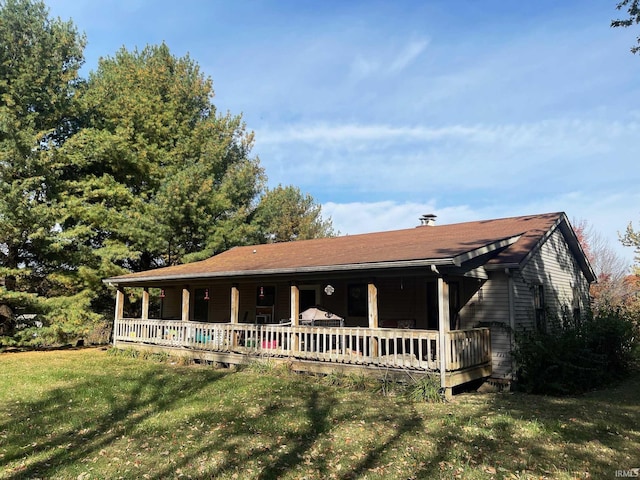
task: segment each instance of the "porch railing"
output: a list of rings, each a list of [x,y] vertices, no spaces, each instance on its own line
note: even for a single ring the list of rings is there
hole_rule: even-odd
[[[114,340],[118,342],[142,343],[162,346],[187,348],[195,350],[294,358],[315,361],[369,365],[434,371],[439,370],[440,349],[437,331],[405,329],[372,329],[357,327],[319,327],[189,322],[169,320],[147,320],[126,318],[116,321],[114,328]],[[489,328],[451,331],[447,335],[447,371],[459,370],[488,363],[490,359],[490,339]]]

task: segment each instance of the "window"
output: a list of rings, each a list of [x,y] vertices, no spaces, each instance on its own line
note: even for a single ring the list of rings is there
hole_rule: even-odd
[[[275,286],[258,286],[256,294],[256,306],[271,306],[275,305]]]
[[[573,307],[573,316],[574,324],[575,326],[579,326],[581,323],[582,318],[581,315],[581,310],[579,307],[575,307],[574,309]]]
[[[546,332],[545,300],[544,295],[544,286],[541,284],[537,284],[533,286],[534,303],[535,315],[536,327],[538,331],[542,332]]]
[[[368,300],[368,289],[366,284],[353,284],[348,286],[348,316],[367,316]]]
[[[299,301],[299,306],[300,312],[302,312],[309,308],[314,307],[320,304],[320,287],[317,285],[302,285],[298,287],[300,296]]]

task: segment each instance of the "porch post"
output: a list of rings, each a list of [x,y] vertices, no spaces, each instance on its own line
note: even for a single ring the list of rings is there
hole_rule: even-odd
[[[299,327],[300,302],[300,293],[298,285],[296,283],[292,283],[290,289],[290,303],[291,325],[293,327]],[[296,353],[299,349],[299,335],[295,332],[291,337],[291,350]]]
[[[368,317],[369,329],[378,329],[379,322],[378,313],[377,292],[377,288],[374,282],[370,281],[368,284]],[[372,337],[371,352],[371,356],[376,357],[378,356],[378,343],[377,338]]]
[[[299,288],[297,284],[293,283],[291,285],[291,322],[292,326],[299,326],[300,302],[300,297]]]
[[[148,320],[149,316],[149,291],[148,287],[144,287],[142,297],[142,320]]]
[[[190,296],[189,286],[184,286],[182,290],[182,302],[181,321],[188,321],[189,319]]]
[[[231,289],[231,306],[230,321],[233,325],[239,323],[239,303],[240,297],[238,285],[234,284]]]
[[[113,343],[114,347],[116,343],[116,338],[118,335],[119,325],[119,321],[123,318],[124,308],[124,291],[121,287],[117,287],[116,293],[115,304],[114,326],[112,335]]]
[[[118,286],[116,293],[115,319],[116,321],[123,318],[124,310],[124,289]]]
[[[451,394],[451,391],[447,384],[446,377],[449,351],[448,344],[448,334],[450,326],[449,321],[449,290],[448,285],[440,275],[437,280],[438,300],[438,307],[439,341],[440,348],[439,355],[440,365],[441,387],[447,396]]]

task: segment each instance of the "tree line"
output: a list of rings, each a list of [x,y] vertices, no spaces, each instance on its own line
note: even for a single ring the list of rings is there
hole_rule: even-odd
[[[252,153],[254,136],[239,115],[216,111],[212,81],[189,56],[175,57],[165,43],[132,50],[123,49],[101,59],[86,79],[80,76],[86,39],[72,22],[51,18],[44,2],[37,0],[0,0],[0,276],[6,284],[0,290],[0,304],[16,312],[40,313],[39,341],[61,342],[85,333],[112,311],[112,296],[101,282],[104,277],[199,260],[239,245],[311,238],[334,235],[330,219],[323,219],[320,206],[294,186],[266,187],[267,177],[258,157]],[[0,336],[9,334],[7,324]]]

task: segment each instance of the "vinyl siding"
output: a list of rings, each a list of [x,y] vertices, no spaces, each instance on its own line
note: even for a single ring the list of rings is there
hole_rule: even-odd
[[[480,326],[489,326],[491,331],[492,365],[493,372],[492,376],[498,378],[509,378],[512,372],[511,343],[509,311],[508,276],[501,272],[491,272],[489,277],[471,297],[460,313],[462,328],[472,328]]]
[[[548,328],[552,330],[563,317],[571,317],[575,308],[579,308],[582,316],[587,314],[589,307],[589,285],[567,244],[560,230],[556,229],[533,256],[514,275],[514,298],[516,331],[532,330],[536,329],[533,293],[533,286],[537,284],[543,285]]]

